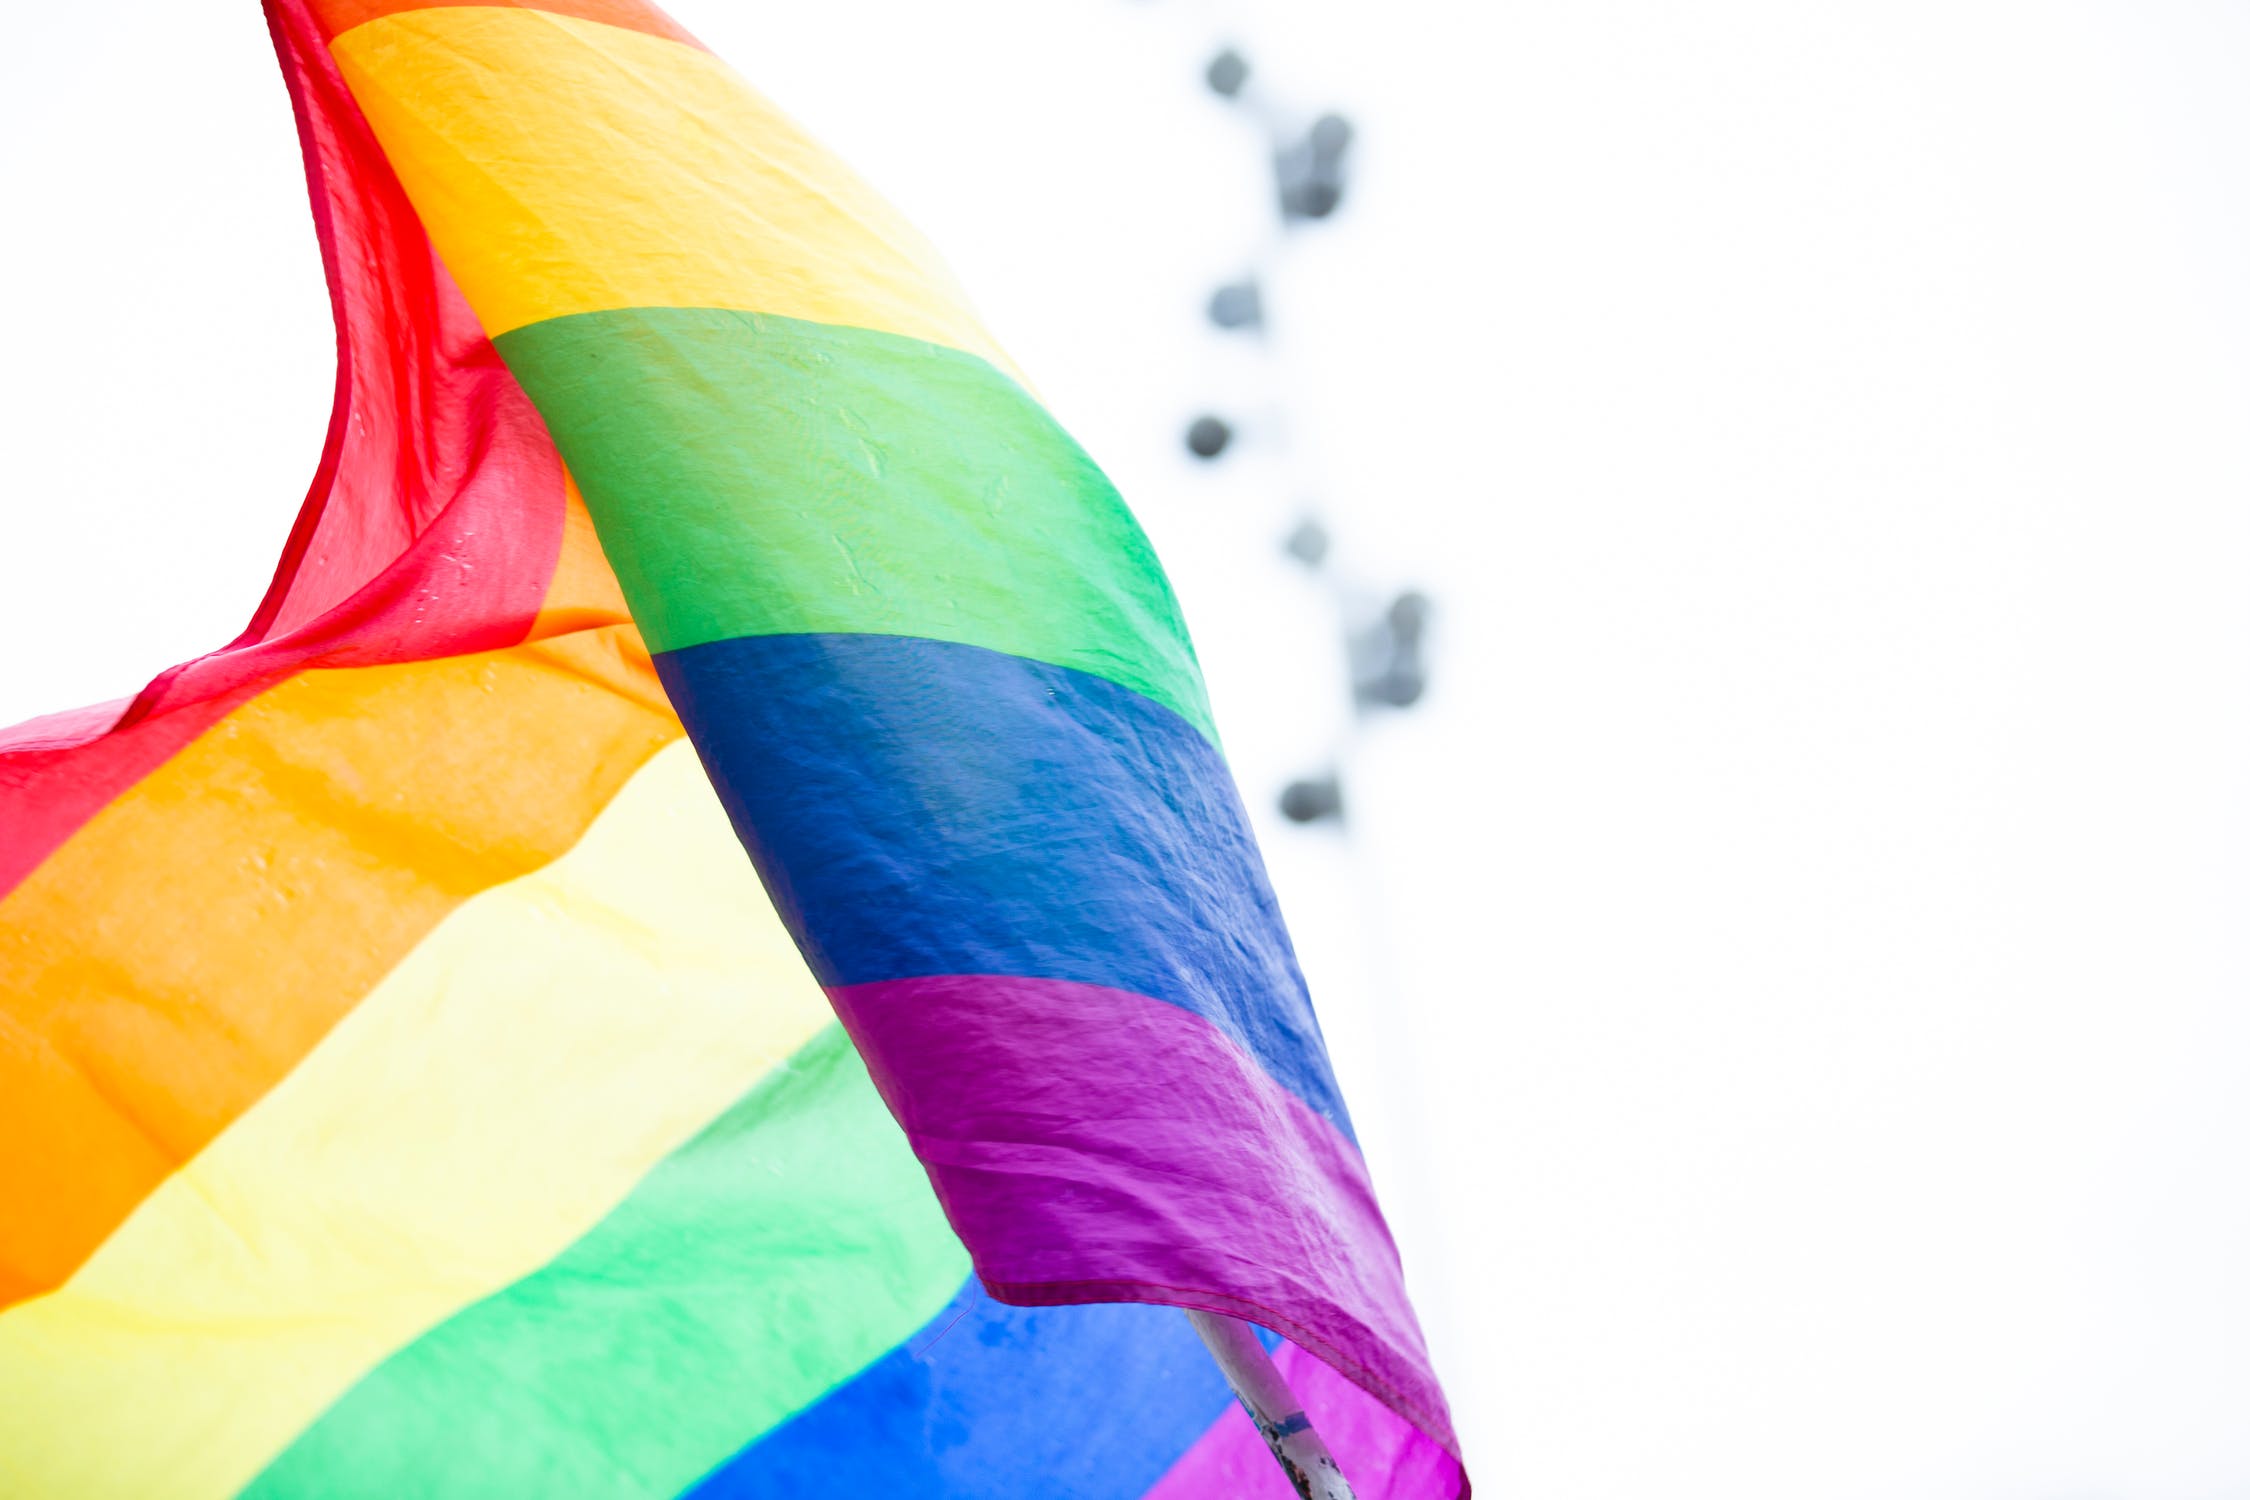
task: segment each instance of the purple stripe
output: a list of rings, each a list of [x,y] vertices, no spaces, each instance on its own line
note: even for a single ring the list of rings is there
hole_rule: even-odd
[[[1466,1500],[1471,1491],[1462,1464],[1427,1435],[1300,1348],[1285,1344],[1275,1354],[1276,1363],[1306,1406],[1311,1425],[1320,1432],[1362,1500]],[[1238,1407],[1228,1410],[1145,1495],[1144,1500],[1231,1500],[1268,1495],[1282,1498],[1291,1492],[1253,1424]]]
[[[992,976],[939,976],[832,988],[830,994],[993,1296],[1020,1305],[1126,1300],[1205,1308],[1250,1319],[1313,1351],[1450,1450],[1457,1444],[1402,1284],[1399,1263],[1356,1148],[1201,1016],[1143,995],[1076,982]]]

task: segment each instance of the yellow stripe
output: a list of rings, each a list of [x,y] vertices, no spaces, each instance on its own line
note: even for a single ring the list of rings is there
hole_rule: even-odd
[[[636,769],[681,734],[637,632],[620,624],[471,656],[303,672],[242,704],[112,801],[0,903],[0,1308],[61,1286],[149,1193],[265,1093],[447,915],[474,894],[543,866],[573,846]]]
[[[0,1314],[0,1495],[192,1499],[232,1495],[367,1369],[445,1317],[537,1268],[595,1224],[643,1176],[826,1022],[829,1009],[774,916],[690,749],[680,742],[651,759],[560,861],[471,899],[447,918],[286,1079],[146,1201],[64,1288]]]
[[[726,308],[871,329],[936,342],[1002,362],[933,249],[877,195],[712,55],[659,37],[535,10],[450,6],[393,14],[349,30],[332,44],[343,72],[446,264],[491,335],[564,314],[650,306]]]

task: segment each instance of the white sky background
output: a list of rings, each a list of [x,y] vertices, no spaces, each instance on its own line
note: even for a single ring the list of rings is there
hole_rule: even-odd
[[[1538,1500],[1679,1496],[1735,1500],[2240,1500],[2250,1493],[2250,49],[2250,3],[1511,3],[1198,7],[1189,0],[674,1],[673,12],[872,177],[945,248],[1004,341],[1142,512],[1187,599],[1236,768],[1255,807],[1320,758],[1342,715],[1322,599],[1273,550],[1293,500],[1270,424],[1222,466],[1193,466],[1177,434],[1203,404],[1256,415],[1258,365],[1199,321],[1202,301],[1267,232],[1257,142],[1198,82],[1212,39],[1227,31],[1291,102],[1345,105],[1362,125],[1353,198],[1274,289],[1300,465],[1371,583],[1423,582],[1443,606],[1433,700],[1377,734],[1356,762],[1357,844],[1268,823],[1265,836],[1486,1494]],[[318,453],[330,394],[330,334],[287,107],[252,3],[35,7],[0,58],[0,275],[14,291],[0,405],[0,722],[127,692],[157,668],[231,637],[256,602]]]

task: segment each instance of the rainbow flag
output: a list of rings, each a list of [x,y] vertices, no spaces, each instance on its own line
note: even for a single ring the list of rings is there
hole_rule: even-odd
[[[1456,1444],[1289,944],[1223,759],[1180,611],[1139,527],[1102,474],[1029,393],[921,239],[693,38],[639,0],[266,0],[299,131],[336,315],[339,385],[326,451],[271,588],[242,636],[119,703],[23,725],[0,738],[0,1485],[8,1497],[845,1495],[1211,1498],[1288,1490],[1186,1323],[1167,1303],[1256,1322],[1364,1497],[1466,1495]]]

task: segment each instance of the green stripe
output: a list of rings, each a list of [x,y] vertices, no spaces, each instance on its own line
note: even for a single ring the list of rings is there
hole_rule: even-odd
[[[938,1313],[969,1274],[968,1258],[942,1217],[926,1179],[840,1028],[831,1025],[705,1131],[656,1168],[599,1226],[545,1268],[449,1319],[378,1366],[278,1457],[243,1494],[258,1497],[642,1497],[673,1496],[751,1439],[865,1367]]]
[[[586,497],[606,552],[651,649],[663,651],[743,636],[854,632],[922,637],[980,646],[1104,676],[1170,707],[1215,740],[1204,689],[1177,603],[1144,533],[1099,468],[1020,385],[978,357],[905,337],[765,315],[706,309],[625,309],[557,318],[503,333],[497,346],[538,407]]]

